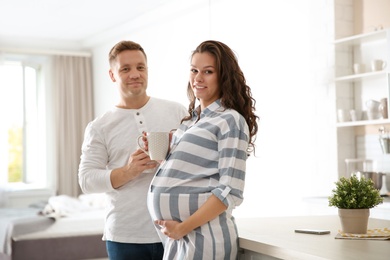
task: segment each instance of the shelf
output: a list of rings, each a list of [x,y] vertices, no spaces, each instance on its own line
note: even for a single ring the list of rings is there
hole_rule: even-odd
[[[362,44],[367,42],[371,42],[379,40],[386,40],[390,29],[381,29],[383,30],[374,31],[374,32],[356,35],[353,36],[340,39],[334,41],[334,44],[336,44],[343,45],[341,44],[350,45],[355,45]]]
[[[338,81],[350,82],[359,81],[365,78],[377,76],[388,74],[386,70],[382,70],[380,71],[370,72],[358,74],[344,76],[335,78],[335,81],[340,82]]]
[[[338,39],[334,41],[335,53],[335,77],[333,78],[335,103],[336,112],[341,108],[347,111],[352,109],[361,110],[365,110],[364,101],[370,99],[387,98],[387,112],[389,112],[390,100],[390,28],[380,30]],[[366,158],[373,155],[382,155],[381,147],[376,140],[374,146],[372,137],[380,134],[379,129],[383,126],[390,130],[390,119],[381,119],[367,120],[367,111],[362,111],[365,120],[341,122],[334,122],[336,132],[337,150],[336,152],[338,176],[345,176],[345,158]],[[371,61],[375,59],[382,59],[388,64],[383,70],[377,71],[370,70]],[[353,71],[354,63],[359,63],[364,64],[367,68],[364,73],[354,74]]]
[[[354,121],[350,121],[346,122],[338,123],[336,125],[338,128],[347,127],[361,126],[372,125],[386,124],[390,124],[390,119],[379,119],[375,120],[366,120]]]

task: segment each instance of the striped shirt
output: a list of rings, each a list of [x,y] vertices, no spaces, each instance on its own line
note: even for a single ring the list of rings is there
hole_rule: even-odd
[[[148,207],[153,219],[183,221],[191,215],[213,194],[221,200],[227,207],[226,211],[210,222],[198,228],[180,240],[166,239],[165,244],[165,254],[164,259],[237,259],[238,235],[232,212],[234,208],[242,203],[249,135],[249,130],[245,120],[237,111],[223,108],[218,99],[201,112],[199,121],[196,111],[193,115],[192,119],[184,122],[175,133],[172,140],[171,152],[160,167],[151,184],[148,200]]]

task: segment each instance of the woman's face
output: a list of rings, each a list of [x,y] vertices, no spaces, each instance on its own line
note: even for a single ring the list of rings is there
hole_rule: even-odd
[[[200,100],[201,109],[203,110],[205,108],[216,100],[220,98],[220,88],[218,84],[218,76],[215,58],[208,51],[203,53],[196,53],[192,56],[191,65],[190,77],[189,81],[192,89],[196,98]]]

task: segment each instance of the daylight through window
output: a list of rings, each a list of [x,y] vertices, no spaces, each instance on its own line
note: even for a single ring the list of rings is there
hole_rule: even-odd
[[[0,107],[2,122],[0,129],[1,154],[0,158],[1,176],[1,183],[16,184],[25,184],[44,185],[45,173],[42,169],[40,163],[44,151],[45,143],[38,143],[40,140],[39,132],[44,129],[44,120],[40,120],[41,118],[39,108],[41,100],[39,97],[38,85],[39,79],[39,67],[28,66],[19,61],[6,62],[0,64],[0,85],[4,93],[1,97]]]

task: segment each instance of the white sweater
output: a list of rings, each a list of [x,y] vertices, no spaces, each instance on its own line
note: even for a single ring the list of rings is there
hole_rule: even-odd
[[[154,243],[160,241],[150,217],[146,203],[147,192],[156,169],[152,171],[146,171],[137,178],[117,189],[113,188],[110,181],[111,170],[124,166],[127,162],[131,153],[137,149],[137,138],[144,131],[148,132],[155,131],[169,131],[178,127],[182,118],[187,115],[186,108],[178,103],[154,98],[150,98],[147,104],[139,109],[121,109],[116,107],[89,123],[86,127],[79,170],[79,183],[84,193],[106,193],[108,207],[106,217],[103,239],[123,243]]]

